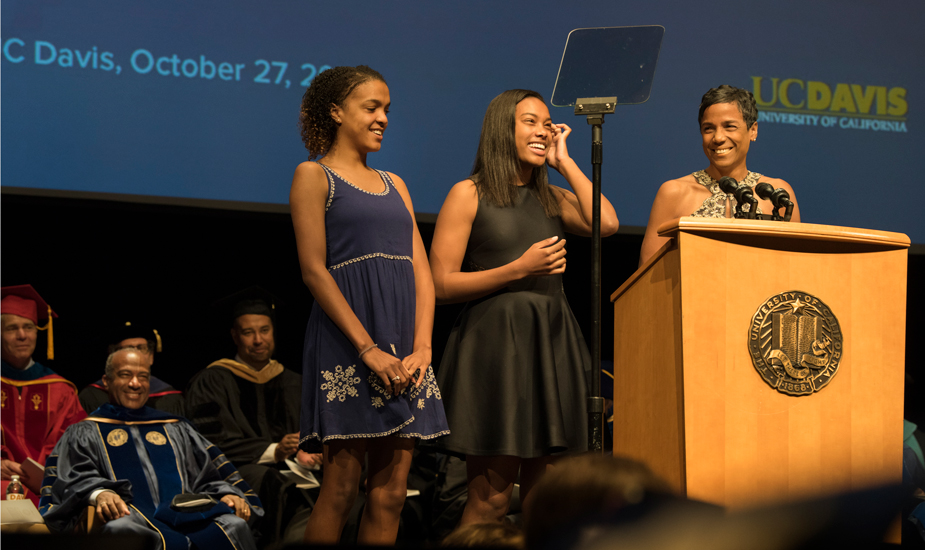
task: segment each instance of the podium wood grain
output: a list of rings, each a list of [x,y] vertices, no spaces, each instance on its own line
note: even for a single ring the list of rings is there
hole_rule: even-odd
[[[895,233],[809,224],[684,218],[665,224],[658,233],[673,238],[613,294],[615,323],[614,452],[643,460],[682,494],[735,509],[835,493],[901,480],[907,236]],[[826,387],[812,395],[795,397],[780,393],[765,382],[753,367],[746,344],[753,314],[769,298],[792,289],[809,293],[826,303],[838,319],[845,343],[837,373]]]

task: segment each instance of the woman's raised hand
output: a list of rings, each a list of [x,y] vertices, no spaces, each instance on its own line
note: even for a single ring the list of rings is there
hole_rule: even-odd
[[[566,266],[566,250],[564,246],[567,241],[556,236],[535,243],[516,261],[523,273],[522,277],[531,277],[558,274],[564,273]]]
[[[568,125],[564,124],[553,124],[551,127],[551,143],[546,156],[548,165],[554,169],[559,170],[560,162],[569,158],[569,155],[566,144],[566,139],[572,131]]]

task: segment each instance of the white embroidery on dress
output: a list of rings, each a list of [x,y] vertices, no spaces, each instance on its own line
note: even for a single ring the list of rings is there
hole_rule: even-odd
[[[355,263],[377,257],[394,260],[406,260],[412,263],[412,258],[408,256],[400,256],[381,253],[374,253],[351,259],[328,268],[329,271],[333,271],[347,265]]]
[[[312,440],[319,441],[326,444],[329,440],[341,440],[378,437],[393,435],[400,438],[429,440],[452,433],[449,429],[430,434],[423,434],[416,432],[396,433],[414,423],[415,418],[413,417],[404,422],[398,427],[385,432],[365,434],[335,434],[322,437],[316,431],[310,434],[305,436],[300,439],[300,445]]]
[[[425,398],[429,399],[434,395],[438,400],[442,400],[442,398],[431,366],[428,366],[424,379],[419,387],[413,384],[411,384],[407,390],[410,398],[415,399],[423,390],[425,393]],[[416,376],[418,371],[417,371],[411,376]]]
[[[432,435],[423,436],[416,434],[396,434],[399,430],[403,429],[415,421],[413,416],[397,427],[384,432],[377,433],[355,434],[334,434],[321,437],[316,431],[310,434],[305,436],[300,439],[300,445],[310,440],[320,440],[323,444],[332,439],[341,440],[363,438],[381,437],[394,434],[398,437],[411,437],[415,438],[428,439],[449,433],[449,429]]]
[[[371,371],[369,375],[367,380],[370,386],[375,390],[386,397],[387,400],[393,397],[393,395],[391,391],[385,388],[381,381],[381,380],[375,372]]]
[[[423,398],[421,399],[419,399],[417,404],[417,408],[423,410],[425,407],[425,402]]]
[[[450,430],[445,430],[433,434],[425,435],[417,433],[395,433],[395,437],[410,439],[417,439],[428,440],[437,438],[445,435],[450,434]]]
[[[433,395],[437,400],[442,400],[442,396],[434,376],[433,369],[429,366],[422,386],[426,386],[426,398],[429,398]]]
[[[425,386],[425,382],[420,385],[422,386],[418,386],[413,383],[412,382],[407,389],[408,394],[411,399],[415,399]],[[416,377],[419,371],[417,370],[412,374],[412,378]]]
[[[380,408],[385,405],[384,404],[381,398],[377,396],[375,396],[371,398],[371,400],[372,406],[376,408]]]
[[[335,398],[342,402],[346,400],[346,396],[355,397],[359,394],[354,386],[360,383],[361,379],[353,376],[355,372],[355,366],[350,366],[345,370],[339,365],[335,367],[333,374],[331,371],[322,371],[322,376],[328,382],[321,384],[321,389],[328,392],[326,396],[328,402],[332,402]]]

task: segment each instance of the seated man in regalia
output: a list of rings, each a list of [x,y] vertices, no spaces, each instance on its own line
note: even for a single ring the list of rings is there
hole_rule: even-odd
[[[111,400],[66,431],[47,460],[40,509],[49,528],[57,533],[74,531],[87,505],[95,505],[97,520],[104,522],[103,533],[141,535],[150,538],[158,549],[255,549],[255,542],[248,523],[252,515],[263,515],[260,502],[221,451],[199,434],[185,419],[144,406],[149,392],[150,366],[144,354],[133,348],[125,348],[112,353],[107,360],[103,382]]]

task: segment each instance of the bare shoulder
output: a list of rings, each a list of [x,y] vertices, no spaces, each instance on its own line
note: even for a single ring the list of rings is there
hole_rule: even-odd
[[[677,198],[703,188],[695,179],[692,175],[687,175],[680,178],[669,180],[665,182],[661,185],[657,194],[667,198]]]
[[[687,175],[680,178],[669,180],[661,185],[654,200],[652,210],[660,214],[659,218],[663,220],[689,215],[699,207],[705,197],[711,193],[696,181],[692,175]]]
[[[404,181],[398,175],[391,172],[385,172],[389,177],[392,181],[396,188],[407,193],[407,187]]]
[[[326,174],[324,170],[317,162],[307,161],[299,164],[296,168],[293,179],[293,187],[310,185],[320,183],[326,183]]]
[[[296,168],[295,175],[304,177],[309,176],[319,177],[324,177],[325,175],[324,169],[316,162],[310,161],[306,161],[299,164]]]
[[[470,179],[466,179],[454,184],[449,193],[449,195],[461,195],[475,197],[477,200],[477,190],[474,181]]]
[[[290,192],[290,201],[326,195],[328,191],[328,185],[326,173],[320,165],[314,162],[308,161],[299,164],[296,168]]]
[[[442,218],[446,220],[451,220],[455,223],[466,221],[471,222],[475,217],[478,207],[478,193],[474,182],[470,179],[466,179],[455,184],[449,191],[438,216],[438,224]]]
[[[391,172],[385,172],[388,176],[392,182],[394,186],[398,191],[403,198],[410,198],[410,194],[405,183],[402,178],[395,174]]]
[[[450,190],[444,203],[444,207],[451,204],[455,207],[461,207],[470,206],[477,207],[478,199],[478,192],[475,184],[471,179],[467,179],[454,184]]]
[[[393,173],[389,172],[385,172],[389,178],[405,204],[409,212],[414,219],[414,209],[410,194],[404,181],[400,177]]]

